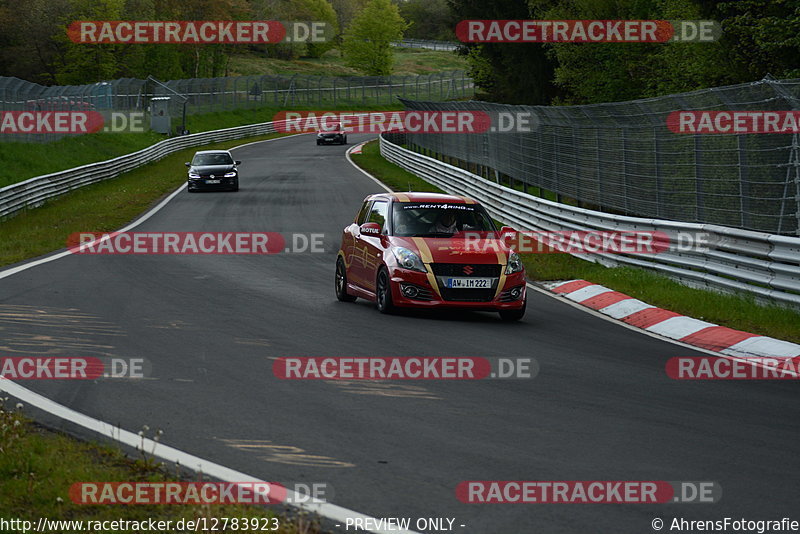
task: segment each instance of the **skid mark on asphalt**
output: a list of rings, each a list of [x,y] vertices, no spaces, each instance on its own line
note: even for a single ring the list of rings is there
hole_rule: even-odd
[[[260,459],[271,462],[293,465],[316,467],[346,468],[355,467],[355,464],[342,461],[326,456],[307,454],[305,450],[295,446],[277,445],[268,440],[243,440],[216,438],[233,448],[257,454]]]
[[[95,341],[98,336],[122,336],[126,335],[119,327],[95,316],[81,312],[73,308],[61,308],[21,305],[0,305],[0,330],[2,337],[0,344],[0,352],[30,355],[60,355],[83,356],[91,355],[114,356],[114,346],[108,341]]]
[[[389,397],[410,398],[430,400],[441,400],[441,397],[420,386],[392,383],[383,381],[367,380],[350,381],[340,380],[332,380],[324,382],[338,387],[345,393],[364,395],[368,395]]]

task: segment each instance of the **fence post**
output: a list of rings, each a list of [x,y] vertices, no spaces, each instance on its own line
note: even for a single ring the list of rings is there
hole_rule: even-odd
[[[739,180],[740,212],[740,226],[743,228],[750,228],[750,186],[748,177],[747,160],[747,156],[744,147],[744,135],[737,135],[738,170]]]
[[[655,189],[656,201],[656,218],[661,218],[662,212],[662,179],[660,139],[659,136],[658,131],[654,126],[653,131],[654,157],[655,170],[654,168],[656,185]]]
[[[627,128],[623,127],[622,130],[622,169],[624,208],[625,215],[630,213],[629,208],[628,183],[627,157],[628,143],[628,137]]]
[[[702,166],[701,145],[700,137],[697,133],[693,135],[694,147],[694,153],[695,185],[696,207],[696,220],[698,221],[705,222],[704,195],[704,190],[702,182],[702,174],[701,170]]]
[[[595,130],[596,152],[597,156],[596,163],[596,173],[597,195],[597,199],[598,209],[602,210],[603,202],[603,184],[602,169],[601,142],[600,129],[598,126]]]

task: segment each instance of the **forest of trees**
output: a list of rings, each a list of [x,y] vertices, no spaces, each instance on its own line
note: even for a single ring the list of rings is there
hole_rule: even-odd
[[[499,102],[525,104],[566,104],[617,101],[758,80],[768,73],[777,78],[800,77],[800,0],[209,0],[0,0],[0,75],[16,77],[45,84],[80,84],[124,77],[172,79],[226,75],[230,53],[246,49],[275,58],[318,57],[333,48],[364,74],[390,74],[393,56],[388,43],[402,36],[424,39],[455,40],[453,29],[458,21],[468,19],[709,19],[720,22],[723,37],[714,43],[592,44],[468,44],[458,50],[467,58],[481,98]],[[284,44],[252,45],[83,45],[70,42],[64,28],[73,20],[326,20],[336,31],[335,41],[324,45]]]
[[[248,49],[268,57],[291,59],[301,57],[318,57],[331,48],[337,46],[354,19],[374,0],[24,0],[0,0],[0,75],[16,77],[45,84],[80,84],[125,77],[143,78],[152,75],[161,79],[222,76],[226,74],[230,52]],[[95,45],[75,44],[67,38],[66,27],[75,20],[248,20],[325,21],[332,25],[337,39],[325,44],[211,45],[135,44]]]
[[[470,59],[472,75],[484,92],[482,97],[492,101],[521,104],[571,104],[619,101],[759,80],[769,73],[776,78],[800,78],[800,2],[793,0],[495,0],[448,0],[456,20],[483,19],[532,19],[549,20],[586,19],[692,20],[707,19],[718,21],[722,28],[722,37],[714,43],[544,44],[469,44],[460,51]]]

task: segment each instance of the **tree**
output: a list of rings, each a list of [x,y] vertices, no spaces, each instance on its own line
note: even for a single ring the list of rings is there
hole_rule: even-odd
[[[543,45],[535,43],[485,43],[483,44],[466,44],[460,48],[459,52],[467,57],[470,64],[470,74],[483,93],[481,97],[492,101],[515,104],[548,104],[557,93],[557,89],[553,83],[554,61],[547,53]],[[449,5],[457,20],[494,19],[525,19],[534,18],[525,0],[496,0],[490,3],[483,0],[449,0]]]
[[[320,43],[314,43],[310,42],[306,43],[304,55],[314,58],[319,58],[326,52],[335,46],[334,38],[338,33],[338,26],[337,15],[330,3],[326,0],[294,0],[293,7],[292,19],[298,21],[319,21],[327,23],[328,29],[325,35],[327,41]]]
[[[409,29],[405,36],[411,38],[453,41],[455,37],[453,29],[457,22],[450,11],[446,0],[406,0],[398,4],[401,16],[410,23]]]
[[[401,16],[397,7],[388,0],[370,0],[363,10],[359,13],[345,33],[343,45],[343,53],[347,64],[369,75],[389,75],[392,70],[394,59],[391,48],[391,43],[401,39],[408,25]]]
[[[559,43],[546,45],[555,64],[554,81],[563,92],[557,103],[577,104],[620,101],[688,91],[730,82],[729,72],[720,66],[725,65],[723,45],[719,42],[688,43],[667,42],[663,43]],[[550,0],[528,0],[535,18],[558,20],[570,19],[633,20],[696,20],[706,18],[695,0],[564,0],[555,3]]]
[[[55,38],[66,43],[66,51],[62,62],[58,67],[56,78],[57,83],[61,85],[74,85],[90,83],[102,80],[114,79],[118,71],[118,55],[121,45],[113,44],[94,44],[72,43],[63,32]],[[121,20],[123,11],[123,0],[109,0],[102,2],[96,2],[92,0],[73,0],[70,16],[74,16],[75,20]]]
[[[338,26],[341,32],[348,28],[358,13],[365,7],[367,0],[331,0],[331,4],[337,14]]]
[[[717,17],[722,19],[723,39],[730,44],[730,61],[741,68],[743,81],[751,81],[761,78],[768,73],[777,78],[800,78],[800,9],[796,0],[738,0],[719,3],[717,7]]]

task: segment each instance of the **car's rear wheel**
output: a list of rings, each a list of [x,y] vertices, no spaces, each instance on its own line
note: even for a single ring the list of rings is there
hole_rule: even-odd
[[[337,259],[335,283],[335,291],[338,300],[344,302],[351,302],[355,301],[357,297],[350,295],[347,291],[347,281],[345,265],[341,257]]]
[[[394,312],[394,306],[392,300],[391,286],[388,272],[385,268],[381,268],[378,274],[376,282],[376,306],[379,312],[388,314]]]
[[[505,310],[498,312],[502,320],[505,321],[511,322],[520,320],[525,314],[527,301],[525,301],[522,307],[518,309],[514,310]]]

